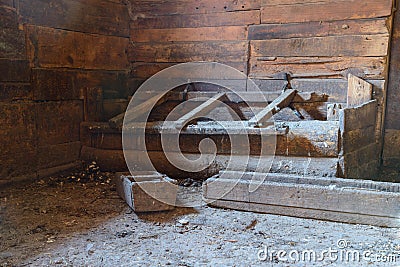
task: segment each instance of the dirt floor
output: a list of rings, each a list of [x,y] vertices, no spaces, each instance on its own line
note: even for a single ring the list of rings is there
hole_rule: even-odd
[[[110,180],[111,174],[103,174],[101,179],[89,180],[80,180],[73,176],[68,177],[62,176],[43,180],[30,184],[19,184],[0,189],[0,266],[210,266],[400,266],[400,230],[359,225],[352,225],[245,212],[216,209],[205,206],[194,208],[178,208],[173,211],[140,215],[133,213],[117,195],[115,187]],[[198,200],[201,195],[201,187],[182,187],[181,198],[192,197]],[[345,256],[352,252],[360,254],[359,262],[357,256]],[[287,252],[279,257],[273,250]],[[315,251],[315,259],[311,253]]]

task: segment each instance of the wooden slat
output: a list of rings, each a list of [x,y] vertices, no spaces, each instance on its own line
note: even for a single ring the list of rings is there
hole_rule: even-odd
[[[175,63],[195,61],[239,62],[246,62],[247,57],[246,52],[247,42],[243,41],[210,41],[208,42],[194,42],[174,44],[162,44],[158,43],[150,44],[131,44],[129,51],[129,60],[132,62],[140,61],[147,62],[164,62]]]
[[[225,26],[223,27],[210,27],[188,28],[183,28],[175,29],[177,28],[163,29],[131,29],[131,41],[140,43],[151,42],[170,42],[205,41],[225,41],[247,40],[247,28],[244,26]]]
[[[263,78],[272,78],[278,73],[284,72],[291,73],[291,77],[296,78],[346,78],[349,73],[360,75],[368,79],[384,79],[386,72],[386,57],[355,57],[351,56],[347,57],[301,57],[274,57],[270,58],[256,57],[251,58],[250,63],[250,77]]]
[[[226,172],[225,176],[232,176],[233,180],[220,178],[212,179],[208,188],[207,187],[205,197],[211,199],[217,199],[222,197],[223,200],[274,205],[310,209],[332,211],[396,218],[398,219],[398,205],[396,205],[400,197],[399,193],[374,190],[371,188],[360,188],[347,186],[338,182],[333,187],[321,185],[316,181],[311,184],[307,184],[296,182],[292,182],[284,176],[276,177],[281,178],[281,182],[275,181],[264,174],[265,182],[261,183],[256,191],[250,192],[251,186],[256,187],[258,181],[251,182],[242,180],[238,182],[230,172]],[[225,195],[219,194],[236,183],[238,184],[232,191]],[[269,174],[271,178],[275,174]]]
[[[291,103],[295,96],[297,92],[296,90],[288,89],[281,95],[270,104],[267,107],[252,118],[248,121],[252,124],[259,125],[259,126],[263,124],[269,118],[280,110],[286,107]]]
[[[80,157],[81,142],[77,141],[77,142],[66,143],[53,145],[46,145],[38,147],[38,169],[46,169],[60,166],[68,164],[74,162],[78,161]]]
[[[179,129],[183,128],[189,121],[205,115],[212,110],[221,104],[221,99],[227,95],[224,93],[219,93],[197,107],[190,112],[186,114],[180,118],[174,123],[176,128]]]
[[[400,227],[400,225],[397,218],[386,217],[382,217],[367,215],[355,214],[331,211],[308,209],[293,207],[271,205],[254,203],[242,202],[237,202],[221,200],[217,200],[215,201],[211,201],[210,206],[228,209],[233,209],[238,210],[280,215],[300,218],[313,219],[317,219],[326,221],[341,222],[353,224],[359,224],[372,225],[386,227]]]
[[[131,75],[136,78],[138,78],[147,79],[160,71],[173,66],[177,64],[178,63],[162,63],[142,62],[138,62],[136,63],[132,63],[131,66]],[[219,63],[227,65],[236,69],[240,71],[241,72],[246,72],[247,70],[247,66],[246,62],[223,62],[219,61]]]
[[[109,35],[129,37],[129,19],[128,8],[124,5],[105,1],[89,0],[61,0],[41,1],[33,2],[29,0],[21,0],[19,3],[19,12],[21,13],[23,22],[42,26],[46,26],[54,28],[70,30],[81,32],[94,33]]]
[[[183,14],[199,14],[232,11],[240,11],[258,9],[260,8],[260,0],[225,0],[221,1],[205,0],[194,1],[178,0],[155,1],[147,0],[129,0],[135,8],[135,12],[141,14],[160,15]]]
[[[33,100],[33,94],[31,84],[27,83],[0,83],[0,101],[6,101],[29,100]]]
[[[53,29],[28,25],[26,29],[29,39],[29,60],[37,67],[51,68],[52,67],[58,68],[63,67],[70,68],[91,69],[114,70],[123,70],[128,68],[128,64],[126,52],[129,42],[128,38],[87,34]]]
[[[386,19],[380,19],[358,20],[325,21],[321,21],[298,23],[276,24],[271,24],[253,25],[249,27],[249,40],[256,40],[279,39],[294,38],[317,37],[340,35],[362,35],[385,34],[390,33],[386,24]]]
[[[387,34],[381,34],[377,35],[359,35],[337,36],[306,38],[282,39],[276,39],[257,41],[251,41],[252,57],[295,57],[299,56],[303,57],[310,56],[319,56],[330,57],[349,56],[354,57],[363,56],[367,57],[376,56],[387,56],[388,43],[389,39]]]
[[[0,59],[0,82],[30,82],[30,78],[31,70],[29,64],[30,63],[26,60],[22,60],[4,59]]]
[[[371,100],[372,96],[372,92],[373,88],[372,84],[369,83],[351,74],[349,74],[348,78],[348,82],[347,103],[348,107],[353,107],[361,105]]]
[[[302,2],[295,0],[271,2],[264,0],[263,6],[261,10],[262,18],[262,23],[284,23],[295,22],[318,21],[325,21],[351,19],[374,18],[388,16],[392,13],[392,0],[363,0],[347,1],[339,0],[331,1],[327,0],[323,1],[312,1]]]
[[[131,21],[131,29],[151,29],[174,28],[186,28],[207,27],[230,26],[237,26],[259,24],[260,22],[260,12],[257,10],[250,10],[248,11],[226,12],[202,14],[182,14],[163,16],[152,16],[138,17]]]
[[[75,100],[73,101],[57,101],[37,103],[35,106],[36,107],[37,121],[37,127],[38,145],[42,146],[47,145],[54,145],[64,143],[79,141],[80,137],[79,134],[80,128],[80,124],[83,120],[83,101]]]
[[[43,68],[32,68],[32,84],[35,100],[73,100],[80,99],[80,89],[97,87],[102,89],[104,98],[120,98],[127,97],[127,89],[128,71],[103,71],[97,70],[95,71],[83,70],[49,69]]]

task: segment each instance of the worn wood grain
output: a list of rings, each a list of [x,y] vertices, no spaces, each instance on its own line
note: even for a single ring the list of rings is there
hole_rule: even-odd
[[[378,35],[358,35],[336,36],[305,38],[282,39],[260,40],[251,41],[251,49],[253,57],[294,57],[319,56],[330,57],[349,56],[356,57],[360,56],[364,57],[379,56],[387,56],[388,43],[389,39],[387,34],[380,34]]]
[[[76,142],[66,143],[46,146],[48,145],[38,147],[38,169],[46,169],[60,166],[75,162],[79,160],[81,147],[81,143],[78,141]]]
[[[247,11],[227,12],[201,14],[181,14],[162,16],[138,16],[130,22],[131,29],[152,29],[175,28],[185,28],[208,27],[231,26],[237,26],[259,24],[260,22],[260,12],[257,10],[251,10]]]
[[[240,11],[258,9],[260,8],[260,0],[225,0],[221,1],[203,0],[198,1],[172,0],[163,1],[141,0],[130,0],[131,3],[136,14],[166,15],[177,14],[196,14],[221,12],[232,11]]]
[[[389,30],[385,19],[377,18],[379,19],[359,20],[324,21],[318,21],[299,23],[269,24],[253,25],[249,26],[249,31],[248,36],[249,40],[283,39],[290,38],[321,37],[325,36],[362,35],[388,34]]]
[[[361,76],[368,79],[383,79],[386,75],[386,67],[387,65],[385,57],[355,57],[351,56],[341,57],[308,57],[301,56],[297,57],[274,57],[270,58],[256,57],[252,57],[250,61],[250,77],[265,78],[272,78],[281,72],[290,73],[291,77],[296,78],[346,78],[349,72]]]
[[[251,123],[253,123],[258,126],[262,126],[270,117],[277,113],[282,109],[287,107],[293,100],[295,96],[297,93],[297,91],[292,89],[288,89],[285,91],[277,98],[265,108],[248,121]]]
[[[114,70],[123,70],[128,68],[128,64],[126,52],[126,48],[128,47],[129,39],[120,37],[95,35],[90,35],[81,33],[27,25],[26,29],[28,37],[29,53],[28,53],[30,61],[37,67],[54,68],[64,67],[68,68],[91,69]]]
[[[220,41],[227,40],[225,41],[246,40],[247,38],[247,28],[244,26],[225,26],[221,27],[207,27],[187,28],[183,28],[175,29],[177,28],[163,29],[131,29],[131,41],[139,43],[150,42],[170,42],[207,41]]]
[[[79,141],[79,134],[80,124],[83,120],[83,105],[82,101],[54,101],[52,102],[44,102],[36,104],[37,124],[37,133],[39,146],[48,145],[54,145],[64,143]]]
[[[345,1],[340,0],[332,1],[313,1],[301,2],[294,0],[295,1],[274,2],[264,1],[261,10],[261,19],[262,23],[281,23],[296,22],[319,21],[326,21],[350,19],[375,18],[379,17],[390,16],[392,9],[392,0],[367,0]],[[286,14],[283,17],[282,14]]]
[[[192,110],[181,117],[176,121],[175,122],[175,128],[180,129],[186,125],[190,121],[199,117],[204,116],[219,105],[221,104],[221,99],[227,96],[226,95],[225,93],[219,93],[209,99],[197,107]]]
[[[4,29],[3,30],[6,28],[11,29],[18,29],[18,18],[16,9],[8,6],[2,5],[0,1],[0,29]]]
[[[355,107],[363,104],[366,103],[371,100],[372,96],[373,86],[369,83],[360,78],[355,76],[349,73],[348,78],[348,82],[347,103],[348,107]]]
[[[116,98],[127,97],[127,89],[128,71],[122,71],[77,70],[65,69],[58,69],[32,68],[32,84],[35,100],[75,100],[80,99],[80,90],[85,87],[89,88],[98,87],[102,89],[104,98]]]
[[[0,58],[17,59],[26,59],[26,48],[25,35],[23,31],[16,28],[0,28]]]
[[[94,33],[117,36],[129,37],[129,16],[127,7],[122,4],[113,3],[105,1],[87,0],[36,1],[34,2],[27,0],[19,0],[19,11],[22,16],[22,21],[26,23],[60,29],[71,30],[81,32]]]
[[[0,104],[0,111],[2,115],[0,121],[1,125],[0,136],[0,149],[3,155],[19,153],[22,151],[34,151],[36,144],[36,137],[35,108],[35,104],[31,102],[12,103],[2,102]]]
[[[29,100],[33,100],[33,94],[31,84],[27,83],[0,83],[0,101],[8,101]]]
[[[397,218],[383,217],[338,212],[321,210],[299,208],[295,207],[291,207],[243,202],[238,202],[222,200],[211,201],[210,205],[215,207],[238,210],[280,215],[286,216],[290,216],[299,218],[316,219],[327,221],[350,223],[351,224],[359,224],[372,225],[386,227],[400,227]]]
[[[131,44],[129,51],[129,60],[132,62],[138,61],[149,62],[166,62],[173,63],[197,61],[245,62],[247,57],[246,52],[247,43],[243,41],[212,41],[207,42],[194,42],[174,44],[162,44],[158,43],[150,44]]]

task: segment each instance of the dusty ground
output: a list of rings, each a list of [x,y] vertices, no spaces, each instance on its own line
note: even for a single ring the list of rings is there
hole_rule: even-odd
[[[133,213],[117,195],[114,186],[105,180],[100,182],[65,181],[61,178],[41,180],[33,184],[23,184],[0,189],[0,266],[187,266],[377,266],[374,255],[399,255],[400,247],[400,230],[357,225],[351,225],[270,215],[216,209],[205,206],[193,209],[187,208],[180,208],[170,212],[140,215]],[[310,260],[295,262],[286,262],[277,258],[275,254],[265,261],[258,260],[258,253],[261,258],[265,255],[258,252],[266,247],[270,250],[298,251],[300,257],[308,250],[313,250],[319,254],[324,250],[337,250],[337,254],[332,254],[331,260],[326,253],[323,261]],[[370,262],[362,257],[360,262],[346,262],[345,258],[340,260],[340,254],[347,251],[357,251],[361,254],[371,251]],[[182,191],[187,193],[184,197],[200,195],[199,188],[189,187]],[[382,263],[380,266],[400,266],[400,257],[394,258],[398,263]]]

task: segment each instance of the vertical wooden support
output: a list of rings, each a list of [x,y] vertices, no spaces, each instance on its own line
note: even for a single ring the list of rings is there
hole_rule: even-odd
[[[372,92],[373,88],[372,84],[369,83],[351,74],[349,74],[348,79],[348,85],[347,102],[348,108],[350,108],[358,106],[363,104],[366,103],[372,99]]]

